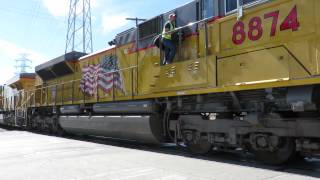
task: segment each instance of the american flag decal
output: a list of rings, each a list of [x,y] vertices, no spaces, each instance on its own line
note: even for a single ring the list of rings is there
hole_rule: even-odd
[[[101,64],[95,65],[89,65],[85,66],[82,70],[82,78],[80,82],[80,87],[82,91],[83,92],[87,95],[90,96],[94,96],[97,94],[97,90],[100,89],[107,94],[111,92],[114,89],[112,88],[117,89],[121,91],[125,94],[123,79],[120,71],[119,71],[117,58],[114,56],[105,56],[103,59]]]

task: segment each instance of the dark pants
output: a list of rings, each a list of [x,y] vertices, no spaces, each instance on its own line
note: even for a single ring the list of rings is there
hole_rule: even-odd
[[[170,40],[163,38],[163,43],[162,41],[165,51],[165,58],[163,62],[163,64],[168,64],[172,63],[173,60],[175,56],[176,52],[176,47],[174,43]]]

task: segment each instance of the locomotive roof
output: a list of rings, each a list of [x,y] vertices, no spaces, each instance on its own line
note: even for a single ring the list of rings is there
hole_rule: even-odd
[[[7,83],[9,86],[12,82],[13,83],[17,81],[22,78],[35,79],[35,75],[36,77],[35,73],[22,73],[20,74],[19,74],[10,79]]]
[[[86,53],[84,53],[73,51],[74,52],[67,53],[63,55],[53,59],[49,61],[39,65],[35,67],[35,70],[36,72],[41,70],[44,69],[49,68],[53,66],[62,62],[69,61],[73,61],[77,60],[81,57],[86,55]]]
[[[61,56],[51,60],[36,67],[35,68],[36,73],[40,76],[42,80],[48,80],[63,76],[68,74],[73,73],[74,69],[67,63],[70,62],[76,62],[78,59],[87,54],[83,53],[74,51],[73,52],[67,53]]]
[[[113,50],[115,47],[116,46],[112,46],[105,48],[92,53],[81,57],[77,60],[81,61],[85,59],[99,54],[102,53]]]
[[[18,88],[19,90],[20,86],[20,84],[19,86],[21,80],[24,79],[35,79],[36,75],[35,73],[23,73],[19,74],[12,78],[7,82],[7,85],[13,88]]]

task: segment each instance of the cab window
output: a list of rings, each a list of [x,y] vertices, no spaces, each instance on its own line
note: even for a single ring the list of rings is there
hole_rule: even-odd
[[[140,40],[160,34],[160,29],[161,31],[160,24],[161,17],[157,17],[142,23],[139,26],[139,40]]]
[[[256,1],[257,2],[260,0],[242,0],[242,3],[243,5],[252,3]]]
[[[201,5],[202,11],[202,18],[204,19],[209,18],[215,16],[216,11],[215,13],[214,2],[216,0],[203,0]]]
[[[238,7],[238,2],[239,4],[239,5],[244,6],[248,6],[257,4],[266,2],[267,1],[269,0],[225,0],[225,12],[226,14],[231,13],[236,11]]]
[[[226,14],[234,11],[237,9],[237,0],[225,0],[225,12]]]

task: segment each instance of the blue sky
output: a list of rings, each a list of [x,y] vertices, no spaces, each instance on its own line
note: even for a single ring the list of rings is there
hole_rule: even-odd
[[[15,59],[19,58],[22,53],[28,54],[28,57],[33,60],[33,67],[63,54],[65,50],[66,35],[67,27],[67,16],[69,0],[14,0],[6,1],[2,0],[0,8],[0,19],[1,23],[0,32],[0,84],[4,84],[9,79],[14,76],[15,68]],[[117,33],[134,26],[134,22],[126,21],[126,17],[150,18],[184,4],[190,2],[191,0],[135,0],[91,0],[92,8],[92,17],[93,47],[94,51],[106,48],[108,41],[112,40]],[[32,72],[33,68],[28,71]]]

